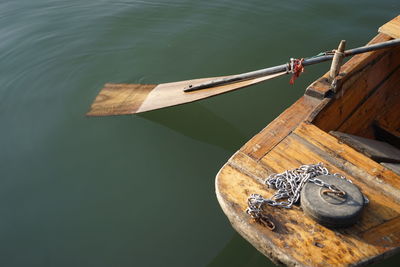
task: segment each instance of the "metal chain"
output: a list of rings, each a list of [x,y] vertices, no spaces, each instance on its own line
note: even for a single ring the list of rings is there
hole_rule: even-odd
[[[279,174],[272,174],[265,180],[265,184],[270,188],[277,189],[276,193],[269,199],[267,199],[258,194],[251,194],[248,199],[248,207],[246,211],[252,218],[260,222],[268,221],[268,218],[263,213],[264,205],[275,206],[283,208],[291,208],[293,204],[298,202],[301,190],[307,182],[311,182],[319,186],[328,188],[330,192],[338,195],[339,196],[344,196],[345,192],[332,185],[326,183],[320,179],[315,178],[320,175],[334,175],[351,183],[352,181],[337,173],[331,174],[326,167],[324,167],[322,163],[315,164],[303,165],[298,168],[292,170],[288,170]]]

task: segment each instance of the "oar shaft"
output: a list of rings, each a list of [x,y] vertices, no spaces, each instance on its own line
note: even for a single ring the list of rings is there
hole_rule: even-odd
[[[267,68],[254,71],[236,75],[231,76],[224,78],[217,79],[197,85],[190,85],[183,91],[188,92],[189,92],[197,90],[209,88],[231,83],[247,80],[277,73],[284,72],[287,70],[287,64],[284,64],[276,66]]]
[[[265,76],[284,72],[289,73],[290,71],[290,63],[280,65],[276,66],[258,70],[236,75],[231,76],[226,78],[216,79],[202,84],[196,85],[190,85],[188,88],[184,89],[185,92],[189,92],[209,88],[219,86],[226,84],[247,80]],[[396,46],[400,45],[400,39],[395,39],[390,41],[379,43],[348,50],[344,51],[345,57],[377,50]],[[306,59],[302,62],[302,65],[305,66],[316,64],[323,62],[333,60],[333,54],[329,54],[310,58]]]
[[[400,37],[399,39],[395,39],[388,41],[370,45],[352,49],[348,50],[347,50],[344,52],[346,57],[348,56],[352,56],[358,54],[369,52],[381,49],[393,47],[400,45]]]

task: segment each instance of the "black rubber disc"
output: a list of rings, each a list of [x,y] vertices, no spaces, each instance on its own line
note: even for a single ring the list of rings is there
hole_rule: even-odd
[[[321,224],[332,228],[350,226],[358,220],[364,205],[364,198],[361,192],[354,184],[333,175],[323,175],[316,177],[328,184],[333,185],[342,190],[346,193],[344,197],[339,197],[333,194],[323,194],[323,191],[327,189],[326,187],[322,187],[310,182],[305,184],[301,192],[301,206],[305,214]]]

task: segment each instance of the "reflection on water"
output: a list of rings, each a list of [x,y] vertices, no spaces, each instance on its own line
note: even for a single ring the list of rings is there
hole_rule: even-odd
[[[284,63],[288,58],[312,55],[337,46],[338,40],[347,39],[350,47],[360,46],[373,36],[377,27],[396,15],[400,6],[398,0],[364,1],[361,9],[359,2],[329,1],[216,0],[212,1],[178,0],[163,1],[111,0],[20,0],[16,1],[0,1],[0,199],[0,237],[0,266],[194,266],[263,266],[272,264],[234,232],[220,208],[215,197],[214,176],[235,150],[270,121],[301,94],[307,84],[326,71],[326,66],[320,65],[308,69],[294,87],[289,87],[285,78],[197,103],[156,111],[141,115],[104,118],[85,118],[84,113],[105,82],[158,83],[238,73]],[[381,266],[393,264],[397,257],[384,262]]]
[[[194,103],[184,107],[180,106],[141,114],[137,116],[153,121],[189,137],[199,141],[218,146],[231,152],[232,153],[236,151],[245,141],[245,135],[240,133],[240,130],[233,125],[205,107],[198,103]]]
[[[265,261],[265,256],[256,250],[238,234],[235,234],[227,244],[221,251],[207,266],[210,267],[217,267],[221,266],[238,267],[246,266],[259,267],[265,267],[276,266],[271,262]]]

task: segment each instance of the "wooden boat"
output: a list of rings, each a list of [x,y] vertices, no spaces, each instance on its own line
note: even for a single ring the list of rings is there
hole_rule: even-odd
[[[373,263],[384,259],[399,251],[400,243],[400,160],[398,156],[400,145],[400,47],[359,54],[351,59],[342,66],[337,83],[336,92],[331,91],[331,85],[327,81],[328,73],[310,85],[304,95],[235,153],[216,175],[216,195],[223,210],[234,228],[257,249],[276,263],[292,266],[355,266]],[[289,209],[266,207],[265,211],[275,226],[274,231],[256,222],[245,212],[249,194],[256,193],[268,198],[274,194],[274,190],[266,188],[264,181],[271,173],[278,173],[306,164],[322,162],[330,171],[340,173],[353,181],[369,199],[369,203],[364,209],[358,222],[351,227],[335,229],[324,227],[305,215],[299,205]],[[377,36],[371,40],[369,44],[381,42],[400,37],[400,16],[381,27]]]

